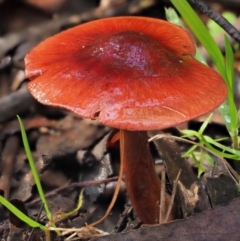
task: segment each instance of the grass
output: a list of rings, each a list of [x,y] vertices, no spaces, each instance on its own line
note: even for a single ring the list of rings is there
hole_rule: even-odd
[[[200,144],[200,149],[198,144],[193,145],[184,155],[184,157],[191,157],[195,163],[198,169],[198,177],[205,171],[203,165],[203,159],[208,160],[210,165],[214,165],[214,162],[211,156],[204,151],[201,147],[205,147],[215,155],[221,158],[226,158],[239,161],[240,160],[240,156],[238,140],[238,134],[239,122],[237,109],[234,100],[234,61],[232,47],[227,37],[225,35],[225,60],[218,46],[214,40],[211,34],[194,11],[186,0],[170,0],[179,12],[192,31],[207,51],[212,60],[228,86],[228,93],[227,100],[218,108],[221,114],[233,143],[233,148],[225,146],[218,142],[222,140],[222,139],[215,140],[210,137],[202,134],[207,125],[211,117],[206,120],[198,132],[191,130],[183,130],[183,138],[195,137]],[[184,26],[174,9],[167,10],[166,13],[168,20],[183,27]],[[206,63],[197,48],[197,53],[195,57],[197,59],[201,62]]]
[[[239,149],[238,140],[238,134],[239,122],[237,109],[234,100],[234,93],[233,58],[233,53],[231,45],[227,37],[225,37],[225,45],[226,57],[225,61],[220,49],[207,29],[200,19],[186,0],[171,0],[172,3],[181,15],[189,27],[196,37],[201,43],[204,46],[216,67],[228,86],[228,93],[227,100],[218,108],[224,120],[226,126],[231,137],[234,149]]]
[[[198,131],[192,130],[183,130],[181,131],[183,134],[182,138],[193,138],[196,140],[192,147],[187,151],[184,153],[183,157],[191,157],[195,164],[198,169],[198,176],[199,178],[204,171],[205,173],[205,170],[203,166],[203,160],[207,160],[211,166],[214,166],[214,161],[211,155],[207,154],[210,153],[216,156],[221,159],[226,158],[231,160],[240,161],[240,151],[224,145],[220,143],[222,141],[226,139],[228,139],[228,137],[218,138],[219,139],[214,139],[210,136],[204,135],[205,128],[206,128],[211,118],[212,114],[204,121],[204,122]]]
[[[9,201],[2,196],[0,194],[0,203],[4,206],[11,212],[21,220],[27,224],[31,227],[35,228],[39,228],[45,231],[48,229],[40,223],[32,219],[26,215],[9,202]]]
[[[63,219],[70,216],[75,213],[81,208],[83,201],[83,188],[80,193],[78,202],[77,207],[73,210],[67,213],[60,213],[55,216],[52,215],[48,206],[47,201],[44,194],[37,169],[30,149],[26,133],[22,122],[20,117],[18,116],[17,116],[19,123],[20,128],[25,151],[28,159],[30,168],[33,175],[34,179],[41,201],[46,213],[47,217],[49,221],[48,222],[45,226],[43,225],[39,222],[29,217],[18,209],[2,196],[0,194],[0,203],[21,220],[33,228],[39,228],[46,232],[46,236],[49,237],[49,229],[54,230],[59,234],[61,233],[56,229],[55,224],[55,222]]]
[[[44,208],[47,216],[50,221],[52,219],[52,215],[50,211],[48,206],[47,201],[44,194],[37,170],[32,154],[30,149],[26,133],[22,122],[19,116],[17,116],[19,122],[21,133],[25,151],[28,159],[32,174],[33,174],[34,180],[37,187],[38,192]]]
[[[47,215],[48,219],[50,220],[52,219],[52,215],[47,204],[47,203],[41,184],[37,170],[32,155],[27,138],[27,136],[22,122],[19,116],[17,116],[19,123],[20,128],[25,151],[28,159],[32,174],[33,174],[34,180],[36,184],[38,192]],[[7,200],[2,196],[0,194],[0,203],[21,220],[27,224],[31,227],[35,228],[39,228],[46,232],[47,231],[47,227],[29,217],[22,212],[14,206]]]

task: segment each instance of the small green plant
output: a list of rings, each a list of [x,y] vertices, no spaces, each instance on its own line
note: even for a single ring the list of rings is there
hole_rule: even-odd
[[[218,46],[209,32],[192,8],[186,0],[171,0],[172,3],[179,12],[186,22],[192,31],[207,51],[212,60],[225,81],[228,87],[228,93],[227,100],[218,108],[224,120],[229,133],[231,137],[234,149],[238,149],[238,132],[239,122],[237,109],[234,100],[234,93],[233,62],[233,53],[231,45],[227,37],[225,37],[225,47],[226,57],[225,62],[221,52]]]
[[[35,228],[39,228],[46,232],[46,240],[50,240],[49,232],[50,228],[52,230],[56,230],[56,231],[60,236],[60,233],[56,227],[55,226],[55,222],[59,221],[72,215],[78,211],[81,207],[83,202],[83,188],[80,193],[77,207],[73,210],[67,213],[61,213],[54,216],[51,213],[47,204],[47,202],[43,191],[38,173],[36,167],[35,163],[32,156],[27,137],[23,124],[19,116],[17,116],[19,123],[23,142],[25,151],[29,162],[30,168],[34,178],[41,201],[45,209],[46,214],[49,220],[47,224],[45,226],[29,217],[18,209],[2,196],[0,194],[0,203],[21,220],[27,224],[31,227]]]
[[[205,171],[203,165],[203,160],[208,160],[209,164],[213,166],[214,162],[213,158],[207,153],[209,152],[214,155],[221,158],[225,158],[240,161],[240,151],[221,144],[220,141],[227,139],[227,137],[215,139],[211,138],[210,136],[204,135],[204,132],[212,116],[211,114],[203,123],[198,131],[190,130],[182,130],[183,135],[182,138],[193,138],[198,142],[194,144],[189,150],[185,152],[183,156],[186,157],[192,157],[192,158],[196,165],[198,169],[198,176],[199,176]]]
[[[38,192],[43,205],[47,216],[50,221],[52,219],[52,215],[50,211],[48,206],[47,201],[44,194],[37,170],[32,154],[30,149],[26,133],[22,122],[19,116],[17,116],[19,122],[21,133],[25,151],[28,159],[29,163],[34,179],[35,183],[37,187]]]
[[[209,164],[213,166],[214,162],[212,156],[208,152],[221,158],[226,158],[236,160],[240,160],[240,153],[238,150],[238,116],[235,104],[233,100],[234,96],[233,83],[234,76],[233,75],[233,54],[231,46],[227,37],[225,35],[225,45],[226,59],[224,63],[223,57],[217,45],[206,28],[196,14],[185,0],[181,1],[173,0],[172,1],[192,30],[205,47],[215,63],[226,82],[228,86],[228,99],[219,109],[223,117],[233,142],[233,148],[228,147],[223,145],[219,142],[227,138],[215,139],[203,134],[205,129],[209,122],[212,115],[209,116],[202,125],[199,131],[189,130],[182,130],[183,135],[182,138],[194,138],[199,143],[195,143],[184,155],[184,157],[191,157],[198,169],[198,177],[205,171],[203,164],[203,160],[208,160]],[[167,20],[184,28],[184,25],[173,8],[166,9]],[[197,47],[196,56],[194,57],[201,62],[207,64]],[[218,26],[217,30],[219,33],[219,27],[215,22],[210,24],[214,28]]]
[[[19,116],[17,116],[19,123],[23,142],[25,151],[28,159],[32,174],[33,174],[34,180],[36,184],[37,188],[39,194],[49,220],[51,220],[52,216],[51,212],[49,210],[45,196],[42,188],[37,170],[32,155],[29,145],[24,127],[22,122]],[[40,228],[46,232],[47,228],[38,222],[32,219],[23,213],[15,207],[7,200],[2,196],[0,194],[0,203],[5,206],[8,210],[15,214],[19,219],[26,223],[30,226],[36,228]]]

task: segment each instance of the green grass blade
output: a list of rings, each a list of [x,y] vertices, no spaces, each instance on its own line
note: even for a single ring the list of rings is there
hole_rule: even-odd
[[[228,91],[227,102],[225,101],[219,108],[219,110],[224,119],[227,128],[232,139],[234,148],[238,150],[237,130],[239,125],[238,121],[238,117],[237,110],[234,100],[233,86],[232,79],[233,73],[231,72],[232,64],[233,59],[229,60],[232,58],[231,50],[228,45],[225,50],[228,51],[228,60],[229,62],[225,65],[223,57],[221,52],[218,46],[215,42],[213,38],[205,26],[194,11],[186,0],[171,0],[171,1],[175,7],[180,13],[195,35],[206,49],[212,59],[218,70],[224,79],[228,87]]]
[[[234,87],[234,57],[232,48],[230,43],[229,40],[225,34],[225,45],[226,59],[225,63],[226,67],[226,71],[229,82],[229,86],[232,92],[233,91]]]
[[[81,207],[82,207],[83,203],[83,193],[84,189],[82,189],[79,196],[78,201],[77,207],[73,210],[69,212],[63,214],[62,216],[64,217],[68,217],[78,212]]]
[[[201,135],[202,135],[208,124],[209,124],[210,120],[211,119],[213,114],[210,114],[203,123],[200,128],[198,132],[200,136]]]
[[[211,138],[206,136],[204,136],[203,139],[204,145],[211,151],[216,155],[222,157],[222,158],[226,158],[235,160],[239,161],[240,159],[240,155],[226,153],[223,150],[223,149],[220,151],[212,146],[212,145],[219,146],[220,148],[221,144],[219,143],[217,143],[213,141],[213,143],[211,143]],[[229,147],[224,146],[224,149],[226,149]],[[234,151],[233,148],[231,152]]]
[[[232,47],[226,35],[225,37],[225,48],[226,56],[225,67],[228,79],[229,85],[230,90],[229,91],[231,94],[228,99],[229,110],[231,123],[231,130],[230,134],[233,140],[234,148],[237,149],[238,149],[238,131],[239,123],[238,112],[235,104],[234,97],[234,57]]]
[[[31,151],[29,145],[27,138],[27,136],[22,122],[19,116],[17,116],[19,122],[22,138],[24,146],[25,151],[28,158],[29,164],[35,181],[39,194],[40,197],[47,215],[48,219],[51,220],[52,216],[47,204],[47,201],[44,194],[40,181],[39,177]]]
[[[185,158],[191,156],[192,154],[198,146],[196,145],[194,145],[188,149],[188,150],[181,156]]]
[[[231,154],[236,155],[237,158],[240,159],[240,151],[238,150],[233,149],[230,147],[224,145],[218,142],[209,136],[205,136],[205,134],[203,137],[205,141],[212,145],[216,146],[217,147],[223,151],[226,152],[233,153]]]
[[[205,172],[205,170],[202,163],[202,160],[199,160],[196,156],[195,154],[198,154],[193,152],[191,156],[193,161],[194,161],[194,162],[198,169],[198,178],[200,178],[201,174]]]
[[[0,194],[0,203],[3,205],[16,216],[21,220],[30,226],[34,228],[39,228],[45,231],[47,228],[39,223],[30,218],[18,209],[7,200],[3,197]]]
[[[186,130],[181,130],[181,133],[184,134],[180,137],[185,138],[196,136],[195,137],[199,138],[199,133],[197,131],[193,130],[192,130],[184,129]]]
[[[208,52],[211,58],[217,67],[219,71],[225,80],[227,81],[227,76],[225,70],[224,61],[223,57],[219,48],[205,26],[202,22],[189,4],[186,0],[170,0],[184,18],[187,24],[188,24],[192,31],[206,49]]]

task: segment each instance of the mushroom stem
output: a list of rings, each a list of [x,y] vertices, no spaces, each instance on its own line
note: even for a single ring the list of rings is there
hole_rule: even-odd
[[[160,196],[161,187],[161,183],[159,178],[156,173],[151,155],[149,148],[147,133],[146,131],[134,131],[120,130],[120,142],[121,156],[123,164],[123,169],[125,177],[126,188],[133,207],[141,221],[148,224],[156,224],[158,221],[158,208]],[[170,198],[168,194],[166,197],[166,210],[167,210]]]

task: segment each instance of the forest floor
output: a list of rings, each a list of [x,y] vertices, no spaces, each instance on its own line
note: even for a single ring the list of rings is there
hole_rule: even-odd
[[[68,28],[97,19],[123,15],[152,17],[165,19],[164,7],[172,6],[168,1],[144,0],[85,1],[69,0],[36,1],[26,0],[0,0],[0,194],[30,217],[44,225],[51,226],[54,222],[56,227],[70,229],[69,233],[64,233],[60,236],[51,231],[50,240],[129,240],[163,240],[167,241],[176,240],[210,240],[240,240],[240,205],[238,175],[240,168],[239,162],[226,160],[213,156],[214,167],[205,159],[201,167],[205,172],[198,178],[198,169],[191,158],[186,159],[181,156],[191,145],[168,138],[156,139],[150,145],[159,177],[166,165],[167,172],[166,187],[171,194],[172,186],[180,169],[184,172],[177,189],[175,201],[180,214],[178,220],[163,225],[142,225],[133,210],[127,196],[123,179],[116,203],[108,216],[94,228],[86,225],[97,221],[105,214],[115,189],[119,172],[120,160],[119,146],[108,144],[113,130],[95,120],[83,119],[64,109],[41,105],[31,95],[27,87],[28,80],[25,75],[24,57],[32,48],[45,39]],[[46,240],[46,233],[40,229],[31,227],[21,221],[7,209],[0,205],[0,240],[14,241],[19,240]],[[53,217],[51,221],[47,220],[27,159],[22,141],[20,129],[16,115],[21,116],[47,201]],[[220,115],[216,109],[205,133],[213,138],[228,137],[222,142],[226,145],[231,146],[230,138]],[[149,137],[162,134],[180,137],[183,129],[199,130],[207,115],[165,130],[149,132]],[[207,1],[213,9],[221,13],[228,11],[236,15],[238,24],[236,28],[240,29],[240,1],[230,0]],[[240,93],[240,46],[234,52],[235,93],[237,106],[239,109]],[[79,203],[79,197],[83,199],[81,208],[69,216],[63,216],[77,207]],[[223,33],[216,40],[220,47],[224,40]],[[201,19],[207,24],[208,18],[200,14]],[[203,49],[203,56],[209,59]],[[84,194],[80,196],[83,188]],[[232,40],[232,45],[237,44]]]

